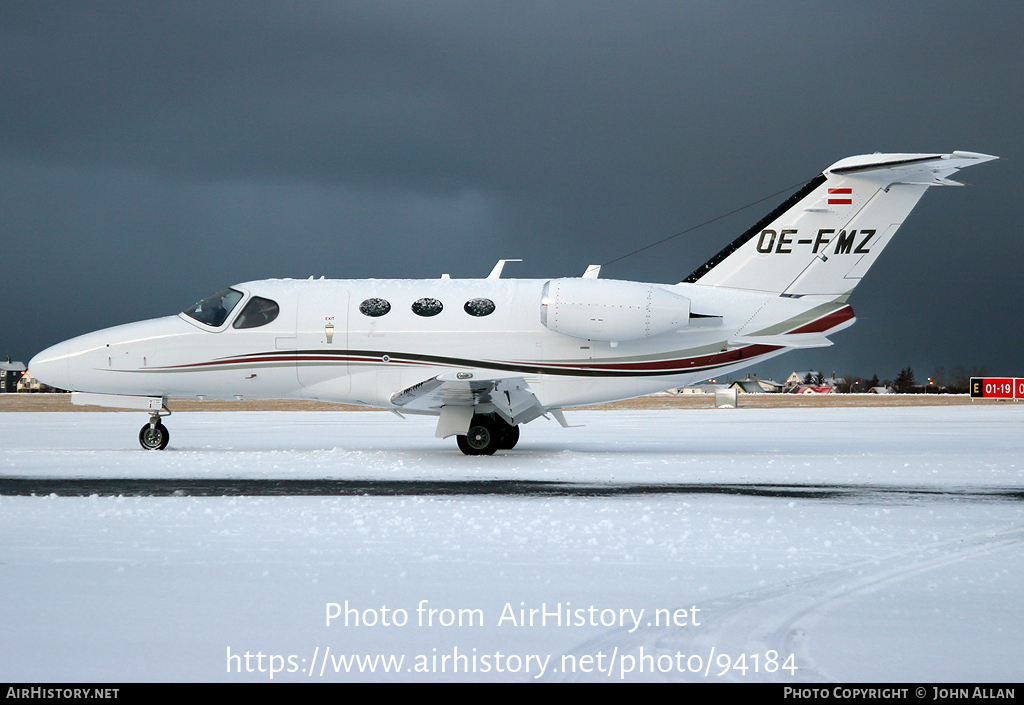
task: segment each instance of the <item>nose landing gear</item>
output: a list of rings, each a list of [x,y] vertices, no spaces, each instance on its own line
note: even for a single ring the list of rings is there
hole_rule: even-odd
[[[150,420],[147,424],[142,427],[139,434],[139,441],[143,449],[148,450],[161,450],[165,449],[169,441],[169,432],[162,422],[162,417],[171,415],[170,411],[165,405],[162,410],[151,413]]]
[[[169,432],[159,419],[154,422],[148,423],[142,427],[139,436],[139,440],[142,447],[147,450],[163,450],[167,446],[169,439]]]

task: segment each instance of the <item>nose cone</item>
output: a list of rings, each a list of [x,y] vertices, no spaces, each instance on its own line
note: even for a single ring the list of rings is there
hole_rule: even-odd
[[[52,387],[64,390],[73,390],[69,367],[69,353],[70,341],[65,341],[40,352],[30,360],[28,370],[39,381]]]

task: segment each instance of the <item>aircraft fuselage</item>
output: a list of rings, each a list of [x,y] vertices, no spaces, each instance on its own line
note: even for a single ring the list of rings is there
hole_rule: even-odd
[[[32,368],[58,387],[85,392],[176,398],[301,398],[393,408],[392,395],[430,377],[458,372],[524,376],[543,406],[554,408],[622,399],[679,386],[738,369],[783,352],[777,345],[729,345],[759,310],[762,322],[765,307],[775,309],[772,323],[790,320],[795,329],[844,307],[825,300],[811,318],[799,316],[810,306],[765,294],[687,284],[653,286],[689,299],[691,314],[683,326],[668,332],[633,340],[610,341],[579,338],[553,331],[541,322],[542,293],[547,280],[490,279],[372,280],[265,280],[232,286],[244,296],[220,326],[210,326],[182,314],[109,328],[74,338],[38,354]],[[275,320],[258,328],[236,329],[232,325],[248,300],[257,296],[275,301],[281,309]],[[370,316],[359,311],[362,303],[378,298],[391,306],[386,315]],[[483,316],[467,314],[466,303],[480,299],[493,302],[493,312]],[[413,303],[424,300],[440,302],[440,311],[427,317],[413,312]],[[593,288],[620,284],[651,285],[594,279]],[[852,323],[852,314],[836,325]]]

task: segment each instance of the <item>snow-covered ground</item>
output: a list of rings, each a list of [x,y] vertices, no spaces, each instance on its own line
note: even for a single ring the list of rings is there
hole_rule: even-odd
[[[1019,643],[1024,624],[1020,603],[1024,581],[1024,404],[974,407],[600,411],[570,412],[571,430],[541,419],[525,427],[518,449],[487,458],[464,457],[450,440],[433,439],[433,421],[372,412],[177,413],[168,420],[172,442],[165,452],[143,452],[135,441],[144,413],[0,413],[0,485],[6,493],[27,491],[15,478],[37,478],[37,496],[0,496],[0,681],[531,680],[1020,681],[1024,676]],[[90,485],[99,479],[136,481]]]

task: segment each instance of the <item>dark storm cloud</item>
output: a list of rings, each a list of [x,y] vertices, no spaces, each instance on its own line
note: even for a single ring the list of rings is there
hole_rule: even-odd
[[[902,365],[985,364],[1011,373],[1023,335],[1011,322],[1022,301],[1013,284],[1023,249],[1013,233],[1022,211],[1009,184],[1019,181],[1020,47],[1021,13],[1014,3],[875,4],[614,2],[251,2],[9,2],[0,7],[0,171],[7,185],[0,197],[8,241],[32,267],[3,263],[6,299],[2,343],[23,360],[43,346],[89,329],[172,311],[226,283],[268,276],[480,276],[500,257],[526,257],[515,276],[566,276],[811,177],[836,159],[861,152],[969,149],[1005,158],[962,175],[979,188],[930,192],[851,300],[863,320],[827,351],[785,356],[777,366],[825,366],[890,376]],[[767,203],[606,269],[608,277],[677,282],[775,204]],[[986,256],[984,275],[964,264]]]

